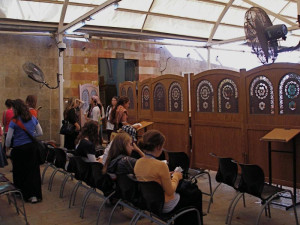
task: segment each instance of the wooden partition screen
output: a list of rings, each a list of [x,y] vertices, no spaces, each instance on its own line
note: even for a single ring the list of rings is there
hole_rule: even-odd
[[[151,92],[152,94],[151,87],[151,81],[152,79],[150,78],[138,83],[138,120],[140,121],[144,121],[144,120],[148,121],[152,121],[152,112],[151,105],[153,101],[153,100],[151,97]]]
[[[300,128],[300,65],[296,64],[278,63],[259,67],[249,71],[241,70],[241,76],[245,79],[246,101],[246,123],[245,130],[246,142],[247,162],[260,165],[263,169],[267,177],[268,175],[268,147],[266,142],[260,141],[260,138],[275,128]],[[292,154],[276,153],[272,153],[272,162],[273,182],[291,186],[292,176]],[[280,144],[273,143],[271,147],[280,150],[292,150],[291,143],[285,144]],[[300,154],[297,153],[297,171],[300,171]],[[298,153],[300,149],[300,144],[299,137],[296,138],[297,148]],[[297,176],[298,184],[300,180],[300,172]]]
[[[120,96],[126,96],[129,98],[130,102],[128,113],[129,117],[128,118],[128,122],[132,124],[137,122],[138,116],[137,97],[137,92],[136,87],[137,89],[137,84],[134,80],[134,82],[129,81],[125,81],[125,82],[119,84],[119,90]]]
[[[196,75],[191,78],[191,84],[192,136],[192,166],[217,170],[218,161],[209,155],[210,151],[218,155],[231,157],[241,162],[244,161],[243,157],[244,153],[243,142],[244,144],[243,135],[243,104],[244,94],[241,85],[240,74],[237,72],[229,70],[210,70]]]
[[[150,100],[151,111],[153,124],[153,128],[161,131],[166,137],[166,142],[164,147],[169,151],[184,151],[190,155],[189,134],[188,102],[188,81],[187,76],[183,77],[176,75],[164,75],[150,80],[151,85]]]

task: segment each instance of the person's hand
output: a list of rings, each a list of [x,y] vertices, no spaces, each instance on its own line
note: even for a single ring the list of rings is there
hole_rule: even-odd
[[[75,131],[80,131],[80,127],[78,123],[73,124],[75,125]]]
[[[131,145],[133,146],[133,150],[136,151],[141,151],[138,146],[134,143]]]
[[[184,177],[183,176],[181,172],[173,172],[173,178],[174,176],[178,177],[179,181],[180,180]]]

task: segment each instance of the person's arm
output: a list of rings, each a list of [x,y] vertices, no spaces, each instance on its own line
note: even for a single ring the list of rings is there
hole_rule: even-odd
[[[101,110],[101,119],[102,121],[105,117],[104,107],[102,105]]]
[[[36,137],[44,135],[43,134],[42,128],[41,127],[39,123],[38,123],[35,128],[35,132],[34,135]]]
[[[143,151],[142,153],[142,151],[134,142],[133,144],[133,150],[137,152],[141,157],[144,157],[145,155]]]
[[[157,169],[159,169],[159,173],[161,177],[161,183],[164,191],[167,195],[171,195],[175,193],[177,187],[179,182],[182,178],[182,174],[178,172],[174,172],[172,178],[170,176],[169,170],[167,165],[164,163],[160,163],[161,167]]]
[[[122,114],[121,121],[122,125],[131,125],[126,121],[128,120],[128,116],[127,111],[124,111]]]
[[[9,126],[8,130],[5,142],[5,144],[7,148],[11,146],[11,142],[14,131],[14,129],[10,127]]]

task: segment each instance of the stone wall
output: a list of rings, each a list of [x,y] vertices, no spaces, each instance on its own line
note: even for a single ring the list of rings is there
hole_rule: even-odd
[[[56,83],[56,74],[58,71],[58,53],[54,38],[47,37],[40,37],[16,35],[0,35],[0,113],[5,109],[4,103],[7,98],[15,99],[18,98],[25,99],[27,95],[33,94],[38,96],[38,105],[43,107],[40,112],[39,119],[44,132],[42,139],[51,139],[59,141],[58,131],[60,126],[59,115],[58,90],[51,90],[45,87],[40,88],[40,85],[29,79],[22,70],[22,65],[27,61],[32,62],[41,68],[44,73],[46,81],[55,87]],[[174,58],[165,48],[159,45],[102,40],[92,40],[89,42],[84,42],[65,40],[67,47],[64,53],[64,97],[79,97],[78,85],[86,83],[98,84],[98,58],[116,58],[117,53],[123,53],[125,59],[134,59],[139,61],[139,79],[141,80],[165,74],[176,74],[181,75],[182,72],[191,72],[195,74],[207,70],[207,66],[205,62],[198,61],[191,59]],[[166,67],[166,60],[171,57],[168,62]],[[216,69],[216,66],[211,67]]]

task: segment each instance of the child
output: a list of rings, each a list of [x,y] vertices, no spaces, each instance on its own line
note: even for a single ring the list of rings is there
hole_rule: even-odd
[[[5,152],[2,148],[2,142],[3,130],[2,123],[0,123],[0,168],[4,168],[3,167],[8,165]]]

